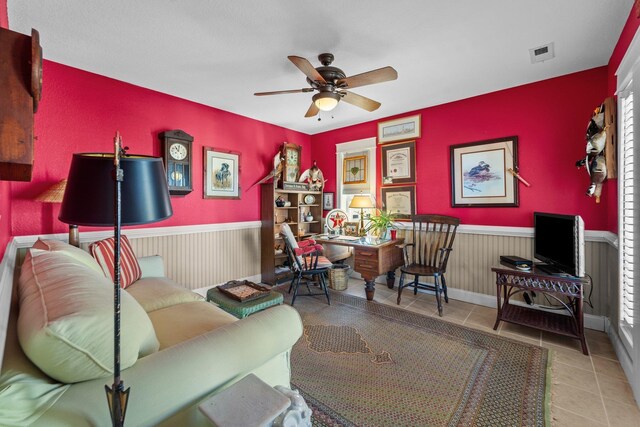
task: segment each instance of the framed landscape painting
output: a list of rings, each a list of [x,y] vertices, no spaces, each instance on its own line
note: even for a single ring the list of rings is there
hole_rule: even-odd
[[[472,206],[481,207],[517,207],[519,203],[517,179],[509,173],[509,169],[517,171],[517,136],[502,138],[450,146],[452,189],[452,207],[468,207]]]
[[[421,117],[419,113],[418,115],[410,116],[388,121],[378,123],[378,144],[382,144],[390,142],[411,139],[415,139],[421,137]]]
[[[240,199],[240,187],[239,183],[240,165],[240,153],[229,151],[218,150],[208,147],[204,147],[204,173],[203,198],[208,199],[215,198],[236,199]]]

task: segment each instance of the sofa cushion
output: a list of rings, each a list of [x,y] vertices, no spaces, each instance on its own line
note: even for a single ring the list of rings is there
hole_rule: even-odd
[[[56,240],[44,239],[39,238],[32,247],[36,249],[57,252],[71,257],[100,274],[107,277],[98,263],[89,253],[79,248],[64,242]]]
[[[120,256],[120,284],[123,289],[127,287],[136,281],[141,278],[142,272],[129,241],[126,236],[121,235]],[[101,267],[107,277],[114,279],[114,264],[115,266],[114,252],[115,241],[114,237],[95,242],[90,245],[89,250],[91,254]]]
[[[100,275],[72,257],[56,252],[30,249],[23,264],[19,284],[19,298],[18,337],[22,348],[31,361],[50,377],[65,383],[72,383],[111,375],[113,368],[113,286],[108,279]],[[157,351],[159,345],[149,318],[141,306],[127,292],[122,292],[121,303],[121,368],[125,369],[135,363],[138,357]]]
[[[160,343],[160,350],[180,343],[227,324],[238,321],[238,319],[214,305],[210,303],[202,301],[196,301],[175,305],[148,313],[152,323],[157,332],[157,336]]]
[[[202,296],[195,293],[178,285],[170,279],[157,277],[141,278],[125,290],[134,297],[147,313],[174,305],[186,302],[200,301],[204,299]]]

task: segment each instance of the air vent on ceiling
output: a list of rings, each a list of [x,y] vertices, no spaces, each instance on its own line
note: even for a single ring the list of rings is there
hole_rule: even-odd
[[[554,42],[548,44],[533,48],[529,50],[532,63],[542,62],[554,58]]]

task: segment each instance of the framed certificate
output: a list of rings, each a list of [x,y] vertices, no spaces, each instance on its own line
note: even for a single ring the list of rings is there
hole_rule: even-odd
[[[415,186],[397,186],[393,187],[386,187],[381,189],[381,194],[384,205],[387,211],[395,216],[396,220],[410,220],[412,215],[415,215],[416,211],[416,197]]]
[[[416,183],[416,166],[415,141],[409,141],[407,142],[389,144],[381,146],[382,169],[381,167],[383,185]]]

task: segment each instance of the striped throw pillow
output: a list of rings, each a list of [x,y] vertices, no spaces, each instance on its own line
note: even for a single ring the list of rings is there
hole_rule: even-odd
[[[129,241],[127,237],[122,234],[120,249],[120,282],[123,289],[140,279],[142,274],[141,269],[139,265]],[[114,278],[114,248],[115,240],[113,237],[92,243],[89,247],[90,252],[102,269],[107,277]]]

